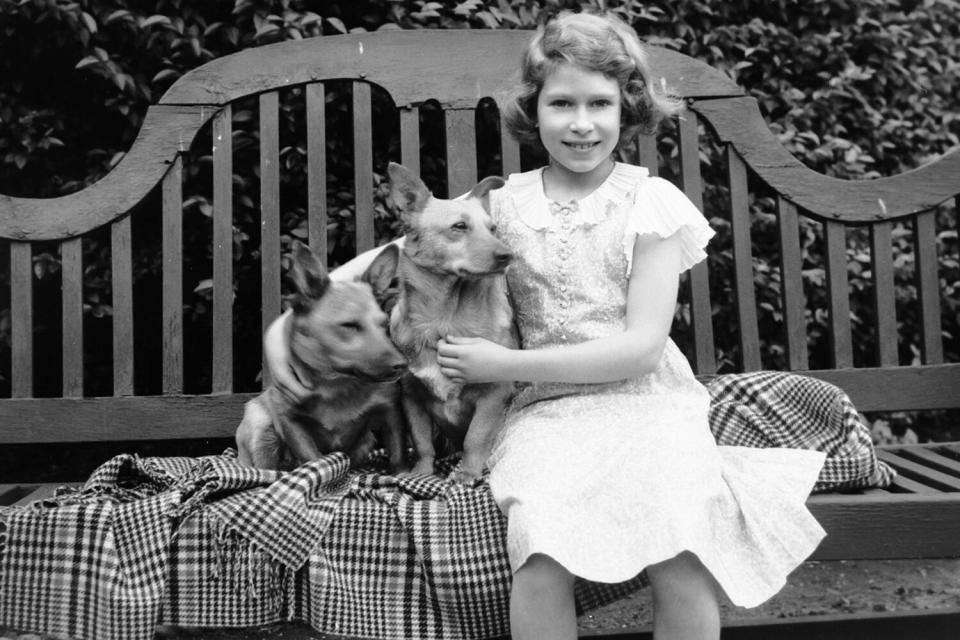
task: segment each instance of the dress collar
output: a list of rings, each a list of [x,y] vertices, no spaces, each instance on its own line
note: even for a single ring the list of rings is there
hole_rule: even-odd
[[[624,163],[617,162],[608,177],[590,194],[576,201],[577,206],[572,209],[574,226],[594,225],[607,218],[614,208],[634,203],[637,184],[650,174],[646,168]],[[518,216],[525,224],[534,229],[542,229],[552,226],[554,218],[550,210],[550,201],[544,193],[543,184],[543,168],[535,170],[509,176],[508,182]]]

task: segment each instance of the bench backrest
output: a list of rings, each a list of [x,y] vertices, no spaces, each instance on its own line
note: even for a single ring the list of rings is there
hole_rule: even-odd
[[[327,247],[333,263],[383,241],[392,231],[379,184],[388,158],[398,160],[427,177],[439,195],[463,193],[487,173],[509,174],[533,164],[499,128],[493,102],[510,84],[528,31],[390,31],[287,42],[243,51],[211,62],[179,79],[148,113],[137,141],[110,174],[80,192],[50,200],[0,197],[0,232],[10,269],[11,361],[0,364],[11,397],[0,399],[0,443],[231,437],[245,401],[259,388],[260,332],[281,310],[283,247],[298,233],[314,247]],[[776,368],[806,372],[843,386],[862,410],[940,409],[960,406],[960,363],[946,362],[941,321],[942,295],[955,307],[957,294],[940,290],[936,240],[938,216],[955,215],[960,183],[960,151],[900,176],[856,182],[833,179],[809,170],[783,149],[764,123],[757,102],[722,73],[676,52],[654,47],[652,64],[688,102],[691,110],[658,140],[641,135],[628,157],[677,182],[719,230],[708,264],[699,264],[685,280],[675,335],[699,374]],[[896,299],[893,242],[914,258],[912,300]],[[85,275],[91,245],[109,251],[109,271]],[[919,353],[912,360],[900,352],[913,336],[897,334],[905,318],[920,332]],[[110,300],[91,300],[85,286],[93,276],[106,279]],[[111,353],[90,353],[104,322],[109,326]],[[59,272],[37,281],[34,270],[49,255],[60,264]],[[204,246],[184,242],[196,221],[207,224]],[[870,311],[851,318],[851,298],[868,295]],[[869,262],[849,266],[853,245],[866,246]],[[52,285],[55,306],[34,303]],[[295,174],[303,178],[298,192],[288,196],[286,189]],[[197,196],[184,186],[200,182],[207,196]],[[146,267],[143,255],[152,255],[160,273]]]

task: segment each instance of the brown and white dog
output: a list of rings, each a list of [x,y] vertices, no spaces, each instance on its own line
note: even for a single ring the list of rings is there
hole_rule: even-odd
[[[407,370],[407,361],[387,336],[387,316],[376,302],[388,290],[397,268],[399,251],[395,245],[385,247],[358,281],[332,282],[325,267],[304,244],[294,243],[291,278],[294,288],[292,314],[287,324],[286,342],[291,364],[297,375],[313,392],[303,400],[295,403],[273,386],[248,403],[236,434],[240,464],[267,469],[289,469],[335,451],[347,452],[353,464],[362,464],[375,446],[375,431],[387,450],[392,472],[407,471],[405,429],[398,401],[398,380]]]
[[[513,349],[519,344],[503,275],[514,255],[508,246],[495,236],[488,203],[488,192],[505,184],[500,177],[486,177],[461,200],[436,199],[422,181],[402,165],[390,163],[391,198],[400,213],[406,235],[398,266],[399,295],[390,317],[391,337],[409,362],[409,370],[401,379],[401,400],[418,458],[412,473],[431,475],[434,471],[436,429],[455,447],[463,450],[463,458],[451,478],[465,484],[480,476],[503,422],[506,405],[515,387],[510,383],[461,384],[453,381],[441,373],[437,360],[437,341],[448,335],[482,337]]]

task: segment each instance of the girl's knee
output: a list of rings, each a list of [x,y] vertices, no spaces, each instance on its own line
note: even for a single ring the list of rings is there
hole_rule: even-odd
[[[521,580],[527,583],[530,587],[551,589],[561,586],[573,586],[574,576],[558,562],[546,554],[534,554],[514,573],[514,581]]]
[[[718,586],[714,578],[695,555],[690,552],[683,552],[675,557],[647,568],[647,573],[650,580],[653,595],[656,600],[666,600],[674,602],[686,600],[711,601],[716,602],[718,597]]]

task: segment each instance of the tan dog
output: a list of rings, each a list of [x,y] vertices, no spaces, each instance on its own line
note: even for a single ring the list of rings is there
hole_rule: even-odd
[[[272,385],[248,403],[236,434],[240,464],[268,469],[288,469],[338,450],[348,453],[354,465],[364,462],[375,445],[374,431],[378,431],[388,452],[392,471],[407,470],[405,432],[398,402],[398,378],[407,371],[407,362],[387,336],[387,318],[374,297],[385,294],[396,271],[399,253],[395,245],[385,247],[359,281],[331,282],[323,265],[307,247],[298,242],[294,244],[291,277],[295,290],[291,316],[287,324],[287,347],[294,372],[314,391],[300,402],[293,402]]]
[[[435,447],[435,426],[455,447],[463,449],[463,458],[452,479],[467,483],[480,476],[503,421],[506,404],[513,392],[513,384],[457,384],[441,373],[437,361],[438,340],[448,335],[482,337],[514,349],[518,343],[503,272],[514,257],[509,247],[496,237],[488,210],[488,192],[505,184],[501,178],[489,177],[477,184],[463,200],[435,199],[422,181],[406,168],[392,162],[388,169],[391,185],[391,198],[400,211],[406,235],[398,269],[399,293],[390,321],[392,339],[409,361],[410,370],[401,380],[403,405],[417,457],[413,473],[426,474],[434,473]]]

